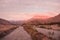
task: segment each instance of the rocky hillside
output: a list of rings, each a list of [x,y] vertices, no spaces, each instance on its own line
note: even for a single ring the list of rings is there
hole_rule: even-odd
[[[54,17],[52,17],[46,20],[45,23],[60,23],[60,14]]]
[[[0,24],[10,24],[10,22],[4,19],[0,18]]]

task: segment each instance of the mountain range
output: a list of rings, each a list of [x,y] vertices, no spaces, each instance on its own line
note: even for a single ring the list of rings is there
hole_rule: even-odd
[[[38,19],[37,17],[33,17],[27,21],[28,23],[33,24],[37,24],[35,25],[40,24],[49,24],[56,23],[60,23],[60,13],[59,15],[52,17],[50,17],[50,18],[46,16],[47,17],[42,17],[42,20],[40,15],[39,17],[38,15]],[[43,20],[43,18],[44,18],[44,19]]]
[[[46,15],[45,19],[41,19],[41,16],[35,17],[37,16],[30,18],[32,19],[30,19],[26,21],[10,21],[0,18],[0,24],[11,24],[9,23],[18,24],[23,24],[25,22],[29,24],[35,24],[35,25],[39,24],[43,24],[47,23],[45,24],[52,23],[60,23],[60,14],[54,17],[48,18],[47,16]],[[43,18],[43,17],[42,16],[42,18]],[[47,19],[46,18],[47,17]]]
[[[9,24],[11,23],[7,20],[0,18],[0,24]]]

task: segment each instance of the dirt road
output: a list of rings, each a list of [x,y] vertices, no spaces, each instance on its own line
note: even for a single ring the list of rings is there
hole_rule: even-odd
[[[1,39],[0,40],[32,40],[30,36],[23,28],[24,27],[20,27],[18,28],[8,35]]]

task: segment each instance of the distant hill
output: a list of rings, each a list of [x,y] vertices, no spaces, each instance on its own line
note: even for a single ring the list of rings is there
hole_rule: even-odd
[[[54,17],[52,17],[46,20],[45,22],[48,23],[60,23],[60,14]]]
[[[41,17],[33,17],[27,21],[25,22],[28,24],[33,24],[37,25],[40,24],[44,24],[55,23],[60,23],[60,14],[54,17],[48,18],[45,17],[47,19],[42,19],[44,18],[44,16],[41,20]]]
[[[23,20],[15,21],[13,20],[9,22],[12,24],[17,25],[21,25],[26,21]]]
[[[10,24],[10,22],[4,19],[0,18],[0,24]]]
[[[41,17],[43,16],[35,16],[25,22],[28,24],[36,25],[43,24],[46,19],[46,16]]]

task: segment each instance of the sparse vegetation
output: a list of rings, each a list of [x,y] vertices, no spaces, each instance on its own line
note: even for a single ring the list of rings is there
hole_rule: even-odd
[[[24,27],[24,28],[28,33],[30,36],[31,34],[32,40],[53,40],[51,39],[50,39],[45,35],[41,33],[39,33],[35,28],[34,30],[33,25],[28,24],[26,24],[22,26]]]
[[[43,25],[39,27],[41,28],[46,28],[43,26]]]

